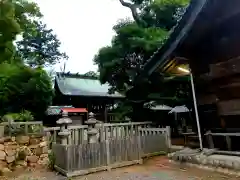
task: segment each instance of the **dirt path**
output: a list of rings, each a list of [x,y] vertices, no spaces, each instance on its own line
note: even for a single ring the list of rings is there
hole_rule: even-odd
[[[74,178],[71,179],[78,180],[239,180],[240,177],[233,176],[229,176],[217,173],[201,170],[193,168],[179,167],[181,166],[171,164],[166,157],[156,157],[144,163],[144,165],[134,166],[127,167],[114,170],[110,172],[103,172],[92,174],[85,176]],[[48,172],[45,170],[29,172],[21,175],[16,178],[12,177],[13,178],[3,178],[6,180],[11,180],[15,179],[20,180],[62,180],[67,179],[64,177],[52,172]]]

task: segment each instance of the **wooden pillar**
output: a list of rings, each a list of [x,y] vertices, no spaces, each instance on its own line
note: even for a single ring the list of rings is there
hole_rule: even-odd
[[[107,123],[108,121],[108,116],[107,109],[107,105],[105,103],[104,108],[104,122]]]

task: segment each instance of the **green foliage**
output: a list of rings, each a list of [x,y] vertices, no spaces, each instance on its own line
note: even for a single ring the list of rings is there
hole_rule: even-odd
[[[34,118],[31,112],[30,112],[26,110],[21,111],[23,112],[17,113],[11,113],[4,115],[2,119],[4,119],[2,120],[6,122],[10,119],[14,120],[15,122],[19,122],[17,121],[22,122],[33,121],[34,119]]]
[[[67,54],[60,52],[59,48],[61,43],[57,38],[52,29],[48,29],[44,23],[42,23],[41,19],[42,15],[39,8],[36,3],[25,0],[4,0],[0,2],[0,11],[1,15],[0,20],[0,62],[21,63],[23,62],[33,67],[43,66],[49,66],[53,65],[57,63],[62,59],[68,59]],[[17,42],[17,49],[14,45],[13,42],[18,34],[21,40]]]
[[[39,8],[36,3],[25,0],[4,0],[0,2],[0,70],[0,116],[7,115],[18,121],[22,121],[33,120],[33,115],[36,120],[40,119],[43,115],[47,107],[51,104],[53,96],[52,82],[50,77],[42,67],[48,65],[54,65],[62,58],[66,58],[65,53],[61,53],[59,50],[60,43],[56,36],[41,21],[42,15]],[[18,35],[23,38],[17,42],[17,48],[13,43]],[[26,64],[31,66],[26,66]]]
[[[115,122],[125,122],[125,117],[130,117],[133,110],[132,103],[128,101],[122,101],[124,102],[119,102],[117,108],[113,110],[113,113],[116,114]]]
[[[49,160],[48,163],[48,167],[50,170],[54,170],[54,167],[56,159],[55,154],[51,151],[48,155]]]
[[[136,100],[142,99],[137,105],[132,102],[125,101],[117,108],[117,112],[121,118],[125,116],[129,116],[133,115],[133,112],[142,112],[142,106],[144,102],[148,100],[149,92],[153,91],[156,94],[160,94],[163,104],[168,103],[174,104],[174,102],[179,101],[179,97],[184,99],[187,95],[188,88],[186,84],[181,85],[181,83],[170,83],[164,79],[168,79],[158,74],[157,76],[152,78],[148,77],[141,78],[140,81],[134,81],[135,77],[142,72],[142,67],[155,51],[163,45],[168,38],[171,31],[180,19],[186,8],[190,0],[129,0],[131,1],[118,0],[122,5],[130,9],[132,13],[134,21],[127,19],[119,21],[113,28],[116,35],[112,38],[112,42],[110,46],[102,47],[94,57],[94,62],[97,66],[101,76],[99,76],[101,83],[109,83],[111,87],[110,92],[117,91],[123,93],[136,86],[136,90],[129,94],[136,96]],[[161,97],[169,97],[165,99]]]
[[[61,44],[56,35],[54,34],[52,29],[47,29],[46,24],[42,23],[39,19],[38,21],[33,21],[31,25],[32,27],[31,29],[27,29],[27,31],[24,31],[22,35],[23,39],[21,41],[17,42],[18,52],[20,56],[24,61],[24,62],[32,67],[45,66],[51,66],[55,64],[60,62],[60,60],[64,59],[68,59],[67,55],[64,53],[60,52],[59,48]]]
[[[112,40],[112,45],[101,48],[94,58],[94,63],[97,64],[100,74],[100,79],[101,83],[109,83],[111,86],[110,92],[119,91],[124,92],[134,85],[133,82],[134,77],[141,72],[142,67],[154,52],[163,45],[165,41],[168,37],[171,29],[176,25],[178,18],[176,17],[180,10],[181,9],[185,8],[188,3],[188,0],[157,0],[153,1],[149,0],[132,0],[131,3],[124,3],[124,1],[119,0],[123,6],[130,8],[132,12],[137,7],[139,12],[133,16],[135,21],[123,20],[117,23],[113,28],[116,33]]]
[[[98,72],[92,71],[88,71],[88,72],[84,74],[86,76],[98,78],[100,76],[96,73]]]
[[[181,17],[187,6],[189,2],[189,0],[155,0],[147,6],[144,6],[142,9],[141,15],[140,15],[143,21],[146,22],[147,26],[153,26],[161,28],[169,31],[173,28]]]
[[[15,113],[21,112],[22,108],[29,111],[32,112],[35,117],[38,113],[42,113],[46,110],[48,105],[51,104],[52,99],[53,95],[53,91],[50,77],[47,74],[43,69],[39,68],[34,69],[23,65],[20,66],[18,65],[4,63],[0,65],[0,69],[4,69],[0,73],[1,80],[0,87],[0,100],[2,103],[2,107],[0,108],[1,114],[5,114],[10,112]]]
[[[98,66],[100,73],[100,80],[102,84],[108,82],[112,87],[111,91],[118,91],[123,92],[133,85],[133,79],[140,71],[142,66],[145,62],[152,54],[157,48],[163,44],[165,40],[168,35],[167,31],[153,27],[151,28],[141,28],[135,22],[130,23],[126,23],[123,21],[113,27],[117,35],[113,38],[111,46],[101,48],[96,56],[95,55],[94,61]]]
[[[0,1],[0,63],[7,61],[12,61],[14,58],[14,54],[16,50],[14,46],[13,42],[15,39],[17,34],[19,34],[21,29],[15,18],[15,11],[13,3],[10,3],[12,2],[7,0],[4,0]]]

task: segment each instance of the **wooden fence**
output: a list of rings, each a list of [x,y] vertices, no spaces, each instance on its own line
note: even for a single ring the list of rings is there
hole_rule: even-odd
[[[108,139],[112,138],[128,136],[132,133],[134,133],[136,128],[143,127],[147,127],[151,125],[151,122],[134,122],[132,123],[108,123],[98,124],[97,127],[99,129],[99,133],[97,136],[98,139],[102,141]],[[71,134],[68,139],[68,144],[80,144],[87,141],[87,130],[88,126],[86,125],[71,125],[73,126],[68,126],[68,130],[70,130]],[[57,139],[57,135],[60,130],[60,127],[48,127],[43,130],[48,138],[49,136],[49,141],[56,143],[57,141],[59,142]]]
[[[44,135],[48,137],[48,141],[53,143],[57,143],[57,141],[59,142],[58,134],[60,130],[60,127],[44,127],[42,122],[40,121],[34,121],[32,122],[4,122],[0,123],[0,126],[4,126],[4,134],[5,136],[24,135]],[[133,122],[131,123],[107,123],[99,124],[97,125],[100,132],[98,135],[98,139],[102,139],[100,140],[112,138],[119,136],[127,136],[131,134],[132,130],[134,134],[134,129],[137,127],[149,127],[151,124],[151,122]],[[68,139],[68,144],[80,144],[87,140],[87,130],[88,126],[86,125],[72,125],[68,126],[69,131],[70,129],[71,134]]]
[[[96,142],[92,143],[89,143],[88,134],[88,125],[70,125],[66,127],[70,134],[67,139],[67,144],[61,144],[61,140],[58,134],[60,131],[60,127],[43,127],[42,122],[17,122],[5,123],[5,122],[1,124],[8,130],[6,135],[10,136],[14,135],[20,130],[20,134],[30,135],[38,134],[47,136],[50,143],[56,159],[55,166],[56,170],[69,177],[105,170],[140,163],[142,163],[142,158],[159,152],[167,152],[170,147],[170,128],[152,128],[150,122],[117,123],[109,123],[97,124],[95,128],[97,129]]]
[[[119,127],[117,128],[117,124],[111,125],[107,124],[102,126],[99,130],[99,141],[93,143],[89,143],[85,140],[83,143],[75,144],[67,144],[65,145],[57,143],[58,144],[53,144],[53,151],[55,155],[56,159],[55,166],[56,170],[69,177],[87,174],[93,172],[104,170],[108,170],[119,167],[140,163],[142,163],[142,158],[158,152],[167,152],[170,147],[170,139],[169,128],[141,128],[142,124],[126,123],[118,123]],[[111,130],[110,131],[106,130],[109,126]],[[111,127],[115,127],[115,136],[114,131]]]
[[[36,135],[43,134],[44,131],[43,124],[41,121],[34,121],[32,122],[4,122],[0,123],[0,126],[4,126],[4,135],[7,136],[12,136],[20,134],[23,135]]]

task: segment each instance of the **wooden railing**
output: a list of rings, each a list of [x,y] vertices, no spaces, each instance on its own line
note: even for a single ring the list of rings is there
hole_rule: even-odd
[[[231,137],[239,137],[240,135],[240,131],[238,134],[237,132],[233,133],[214,133],[210,131],[209,130],[206,134],[205,132],[205,135],[207,138],[208,143],[209,147],[209,148],[214,149],[215,147],[213,137],[216,136],[214,137],[219,136],[224,137],[227,145],[227,148],[230,152],[232,149],[231,150],[232,144],[230,136]]]
[[[0,125],[3,126],[4,126],[5,134],[6,135],[11,136],[16,134],[35,135],[42,134],[43,132],[43,126],[42,122],[38,121],[34,121],[32,122],[2,122]]]
[[[118,124],[103,124],[101,128],[111,128],[109,133],[112,135],[104,139],[100,137],[100,141],[92,143],[72,144],[63,145],[58,143],[53,145],[53,151],[56,157],[56,162],[55,166],[56,170],[65,175],[69,177],[87,174],[103,170],[109,170],[113,168],[121,167],[130,165],[138,163],[142,164],[142,158],[154,154],[161,152],[168,152],[170,145],[170,128],[141,128],[142,123],[120,123]],[[120,128],[122,133],[112,134],[114,127]],[[129,128],[129,132],[125,129],[124,128]],[[109,131],[105,130],[105,133]],[[121,127],[124,127],[122,130]]]
[[[58,140],[59,142],[58,134],[60,130],[60,127],[43,127],[43,123],[40,121],[34,121],[32,122],[10,122],[12,123],[4,122],[0,124],[4,126],[5,126],[5,135],[11,136],[14,135],[18,134],[27,135],[42,135],[46,136],[49,142],[53,143],[57,143]],[[107,123],[99,124],[97,125],[100,133],[99,132],[98,139],[101,140],[112,139],[130,135],[135,133],[136,129],[138,129],[142,127],[147,127],[151,125],[151,122],[133,122],[131,123]],[[71,132],[71,134],[68,139],[68,144],[81,144],[87,141],[87,130],[88,126],[86,125],[72,125],[68,126],[68,128]]]
[[[87,125],[73,125],[75,126],[68,125],[66,130],[71,133],[67,138],[67,142],[63,143],[58,134],[60,127],[43,127],[42,122],[14,122],[10,123],[2,123],[3,126],[9,127],[10,130],[7,135],[12,135],[16,133],[13,131],[20,128],[22,134],[39,134],[47,137],[56,158],[55,168],[60,172],[67,176],[71,176],[80,175],[92,172],[130,165],[138,163],[142,163],[142,158],[159,152],[167,152],[169,149],[171,144],[170,139],[170,128],[151,128],[151,122],[116,123],[98,124],[95,127],[98,131],[97,141],[90,143],[89,138],[88,138],[90,130]]]

